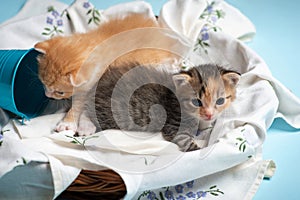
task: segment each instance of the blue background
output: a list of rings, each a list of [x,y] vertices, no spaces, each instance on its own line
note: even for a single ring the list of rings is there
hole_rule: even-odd
[[[247,44],[253,49],[265,60],[274,76],[279,80],[297,96],[300,97],[300,86],[298,78],[300,75],[300,68],[298,58],[300,58],[300,51],[299,49],[300,41],[299,37],[300,33],[300,0],[281,1],[267,0],[228,0],[226,1],[236,7],[250,19],[256,27],[257,33],[253,41]],[[277,168],[275,175],[271,180],[264,180],[257,193],[254,199],[256,200],[275,199],[273,200],[281,199],[296,200],[300,199],[300,195],[298,192],[300,185],[300,163],[299,159],[300,151],[300,130],[296,130],[289,126],[283,121],[279,119],[274,122],[272,126],[268,131],[267,138],[264,144],[264,150],[263,155],[265,159],[271,159],[276,162]],[[11,0],[1,4],[0,10],[0,23],[14,16],[24,4],[26,0]],[[124,0],[89,0],[98,8],[104,9],[112,5],[122,2],[128,2]],[[151,4],[155,13],[158,14],[161,7],[167,0],[147,0]],[[65,3],[71,4],[73,0],[60,0]]]

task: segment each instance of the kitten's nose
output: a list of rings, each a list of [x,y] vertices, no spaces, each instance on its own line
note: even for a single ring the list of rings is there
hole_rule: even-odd
[[[209,109],[207,109],[205,113],[205,116],[207,120],[211,120],[213,116],[213,111]]]
[[[212,118],[212,114],[210,113],[205,115],[208,120],[211,120]]]

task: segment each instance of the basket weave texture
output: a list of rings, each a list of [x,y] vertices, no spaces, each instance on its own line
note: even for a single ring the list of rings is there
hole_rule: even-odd
[[[125,196],[126,192],[126,187],[121,177],[117,173],[112,170],[106,170],[97,171],[87,170],[82,170],[78,176],[72,183],[56,200],[83,200],[87,199],[92,200],[90,199],[109,200],[118,200]]]

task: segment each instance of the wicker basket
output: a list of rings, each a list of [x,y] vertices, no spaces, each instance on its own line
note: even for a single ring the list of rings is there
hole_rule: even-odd
[[[94,171],[88,170],[82,170],[78,176],[73,182],[56,200],[88,200],[92,199],[107,200],[118,200],[125,196],[126,192],[126,188],[124,183],[121,177],[115,172],[111,170]]]

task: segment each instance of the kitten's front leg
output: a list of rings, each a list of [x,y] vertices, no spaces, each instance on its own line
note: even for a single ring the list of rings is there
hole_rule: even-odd
[[[80,117],[79,122],[79,126],[77,130],[77,134],[80,136],[87,136],[95,133],[96,131],[96,127],[92,121],[91,121],[86,112],[87,111],[83,111]]]
[[[84,103],[84,99],[82,97],[74,96],[73,97],[72,102],[72,106],[61,121],[57,124],[55,131],[59,132],[67,130],[71,130],[75,132],[77,131],[78,124],[80,115],[81,115],[83,108]]]

